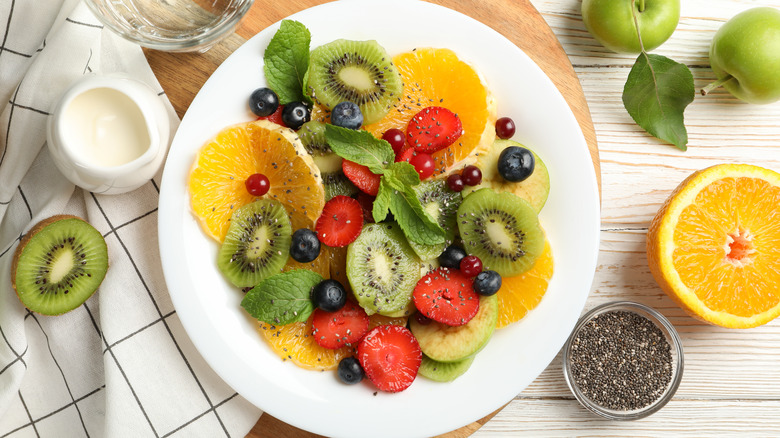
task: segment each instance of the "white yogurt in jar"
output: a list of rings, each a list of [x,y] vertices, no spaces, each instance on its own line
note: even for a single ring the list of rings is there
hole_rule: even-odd
[[[65,92],[49,118],[48,135],[48,146],[55,163],[65,176],[76,185],[95,193],[116,194],[136,189],[150,180],[159,169],[168,146],[170,129],[168,116],[160,98],[145,84],[122,76],[102,76],[94,75],[80,79]]]
[[[77,95],[65,108],[62,115],[63,141],[73,145],[73,153],[83,158],[84,162],[99,166],[111,167],[126,164],[140,157],[150,148],[150,138],[145,119],[138,105],[125,94],[112,88],[95,88]]]

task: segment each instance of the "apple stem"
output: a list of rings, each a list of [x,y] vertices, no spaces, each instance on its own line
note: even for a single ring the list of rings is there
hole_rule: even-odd
[[[707,85],[701,89],[701,96],[705,96],[714,89],[719,87],[731,80],[735,78],[732,75],[728,74],[726,76]]]
[[[638,0],[638,9],[640,13],[645,11],[645,0]]]

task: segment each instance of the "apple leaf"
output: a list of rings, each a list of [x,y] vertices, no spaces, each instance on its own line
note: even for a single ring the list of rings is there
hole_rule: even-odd
[[[627,111],[638,125],[654,137],[670,143],[684,152],[687,148],[688,137],[684,122],[684,110],[693,101],[695,93],[693,76],[688,67],[664,56],[641,52],[629,74],[623,90],[622,100]]]

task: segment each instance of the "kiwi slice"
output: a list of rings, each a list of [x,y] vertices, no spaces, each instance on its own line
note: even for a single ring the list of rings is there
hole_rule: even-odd
[[[303,124],[298,132],[299,137],[305,149],[312,157],[315,164],[320,171],[325,191],[325,200],[327,201],[336,196],[342,195],[347,196],[351,196],[358,193],[359,189],[343,174],[342,167],[342,158],[332,151],[326,140],[325,133],[326,124],[319,121],[310,121]]]
[[[308,92],[316,102],[331,111],[336,104],[345,101],[351,101],[359,106],[366,125],[381,120],[390,110],[403,91],[403,84],[399,73],[384,48],[375,41],[356,41],[339,39],[314,49],[311,54],[307,82]]]
[[[497,325],[499,309],[498,298],[496,294],[491,296],[480,296],[479,309],[476,315],[467,323],[461,326],[451,326],[434,321],[430,321],[426,324],[420,324],[417,318],[409,318],[410,329],[417,340],[424,355],[438,362],[451,363],[459,362],[473,356],[486,346]]]
[[[531,268],[544,249],[545,238],[535,210],[527,201],[511,193],[505,192],[498,193],[488,188],[483,188],[472,193],[465,197],[457,212],[458,227],[466,252],[480,258],[484,268],[494,270],[504,277],[510,277],[522,274]]]
[[[413,290],[421,276],[421,262],[409,245],[400,227],[394,221],[365,225],[357,239],[349,245],[347,256],[347,276],[353,292],[359,303],[369,315],[376,313],[388,316],[396,316],[408,310]]]
[[[217,263],[219,269],[231,283],[238,287],[253,287],[269,276],[281,272],[289,257],[292,229],[288,213],[279,201],[267,199],[259,199],[236,210],[231,217],[227,234],[218,254]]]
[[[462,192],[463,196],[484,187],[488,187],[500,192],[504,191],[513,193],[529,202],[539,214],[548,199],[550,188],[550,179],[548,169],[540,157],[532,150],[535,160],[534,172],[526,180],[519,182],[506,181],[498,172],[498,162],[501,152],[509,146],[518,146],[531,150],[522,144],[512,140],[504,139],[496,139],[489,150],[479,156],[477,163],[483,174],[482,183],[475,187],[466,187]]]
[[[423,207],[431,217],[441,225],[445,232],[445,242],[433,245],[421,244],[410,240],[409,243],[412,248],[422,260],[429,260],[437,258],[454,240],[457,230],[456,216],[458,208],[463,200],[460,193],[449,190],[445,180],[437,180],[425,180],[413,188]]]
[[[12,284],[21,302],[30,310],[45,315],[58,315],[69,311],[81,305],[96,291],[103,280],[108,268],[108,256],[106,243],[101,233],[88,223],[78,217],[67,215],[57,215],[44,220],[35,225],[22,239],[15,252],[12,264]]]
[[[464,359],[454,362],[442,362],[434,360],[427,356],[423,355],[421,365],[418,371],[420,375],[437,382],[451,382],[466,372],[470,367],[475,357],[475,354]]]

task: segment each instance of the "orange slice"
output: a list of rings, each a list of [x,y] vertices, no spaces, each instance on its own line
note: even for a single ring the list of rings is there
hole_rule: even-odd
[[[693,316],[716,325],[732,328],[747,328],[762,325],[780,315],[780,174],[754,165],[721,164],[695,172],[680,184],[661,207],[650,225],[647,238],[647,254],[650,270],[662,289],[684,309]]]
[[[297,365],[306,369],[321,370],[335,369],[342,358],[354,354],[354,347],[344,347],[333,350],[322,347],[316,342],[311,334],[311,316],[308,321],[289,324],[282,326],[275,326],[260,322],[259,331],[268,342],[273,352],[284,360],[290,360]],[[382,325],[390,324],[406,326],[407,317],[392,318],[376,314],[370,316],[370,328]]]
[[[440,173],[465,159],[475,150],[489,147],[495,137],[495,101],[486,88],[475,69],[465,62],[459,59],[452,50],[437,48],[422,48],[394,56],[393,62],[401,75],[404,85],[404,94],[385,117],[378,122],[363,127],[377,137],[381,137],[387,129],[396,128],[405,131],[409,120],[423,108],[429,106],[442,106],[456,113],[461,120],[464,132],[456,143],[445,149],[433,154],[437,167],[436,173]]]
[[[299,322],[280,326],[276,326],[261,322],[259,326],[259,331],[268,342],[272,350],[283,360],[290,360],[297,365],[305,369],[326,370],[335,368],[342,358],[354,354],[354,347],[343,347],[339,349],[327,349],[317,344],[312,334],[311,317],[305,322]]]
[[[499,306],[499,312],[497,328],[501,328],[520,320],[540,303],[547,290],[549,281],[553,274],[553,257],[550,242],[546,240],[543,252],[530,270],[518,276],[502,279],[502,285],[497,294]]]
[[[245,189],[245,179],[255,173],[263,173],[270,180],[270,190],[264,197],[280,200],[290,213],[293,229],[312,226],[321,212],[324,202],[324,190],[318,170],[293,131],[265,120],[233,125],[223,130],[204,145],[198,153],[189,178],[189,185],[191,205],[194,215],[198,218],[205,233],[220,242],[224,240],[229,224],[229,220],[234,210],[257,199]]]

